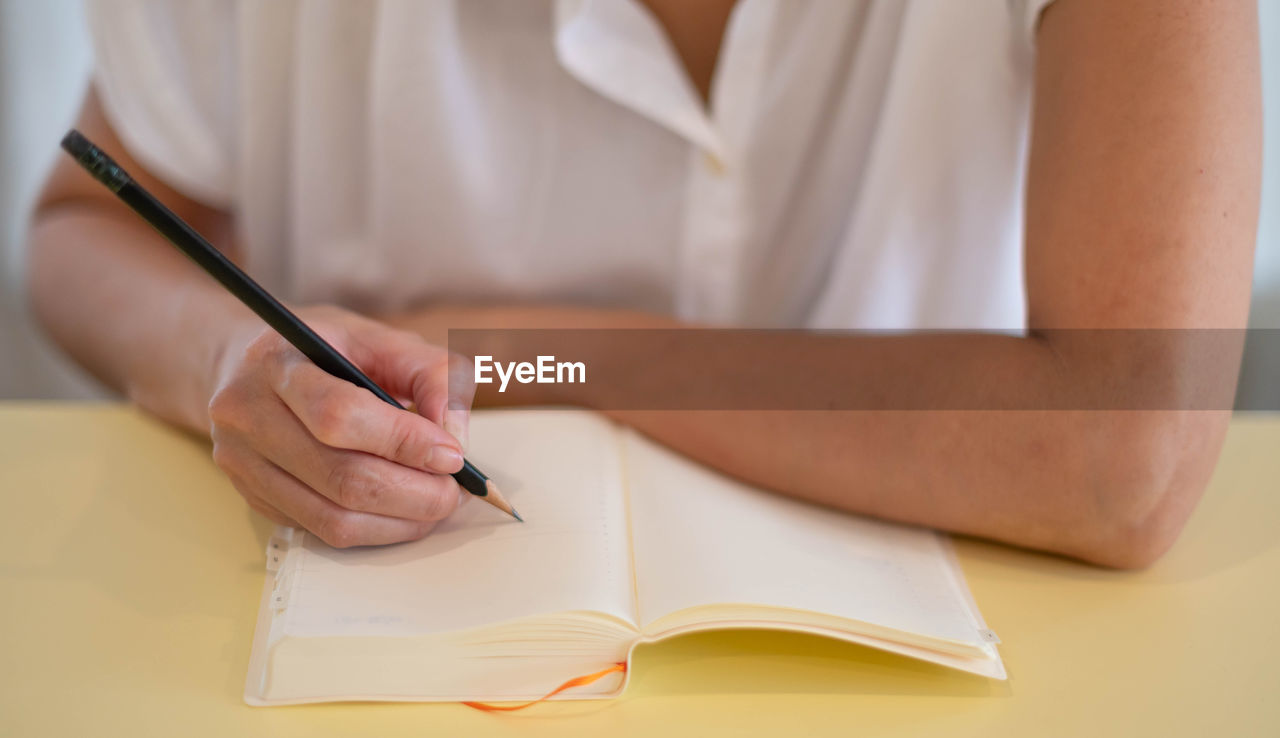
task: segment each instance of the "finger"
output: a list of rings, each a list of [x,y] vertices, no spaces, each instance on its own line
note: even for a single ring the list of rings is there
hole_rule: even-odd
[[[227,444],[224,440],[220,447],[215,447],[215,458],[237,491],[251,509],[276,524],[288,527],[299,528],[303,527],[295,521],[264,500],[253,487],[238,471],[238,466],[233,462],[227,462],[230,457],[238,455],[227,453]]]
[[[456,438],[435,423],[420,415],[393,407],[379,399],[367,390],[332,376],[299,355],[279,365],[272,378],[272,385],[279,397],[312,437],[328,447],[372,454],[408,467],[440,473],[454,473],[461,469],[463,461],[461,448]]]
[[[275,524],[289,527],[302,528],[297,522],[285,515],[273,506],[264,501],[250,490],[238,488],[250,508]]]
[[[448,356],[447,379],[443,382],[434,382],[430,384],[426,395],[417,399],[421,403],[419,412],[429,418],[440,417],[443,429],[456,439],[462,449],[466,449],[469,442],[469,431],[470,409],[475,395],[474,364],[469,358],[451,352]]]
[[[338,548],[366,545],[380,545],[420,539],[436,524],[430,521],[416,521],[346,509],[334,503],[311,489],[261,456],[246,449],[238,464],[239,473],[255,494],[328,544]]]
[[[463,450],[469,446],[469,431],[470,409],[474,400],[475,389],[474,374],[474,365],[471,360],[458,354],[450,353],[449,361],[448,396],[444,412],[443,427],[457,439]]]
[[[457,440],[460,449],[464,449],[469,441],[470,410],[475,392],[473,366],[469,359],[427,342],[415,333],[396,329],[361,316],[353,315],[344,319],[345,332],[340,338],[344,353],[381,387],[395,396],[410,397],[417,413],[442,427]]]
[[[250,439],[251,446],[273,463],[331,501],[347,509],[421,521],[440,520],[452,513],[458,504],[459,487],[451,476],[422,471],[367,453],[333,448],[314,439],[305,427],[280,400],[274,399],[269,403],[261,403],[260,408],[275,404],[277,411],[272,417],[264,418],[259,427],[271,428],[273,432],[256,435]]]
[[[447,364],[442,368],[438,366],[431,371],[439,376],[429,382],[419,383],[423,393],[415,397],[415,407],[418,413],[439,423],[459,444],[465,450],[469,442],[469,429],[470,411],[474,398],[475,390],[473,362],[464,356],[450,352],[447,356]]]
[[[375,321],[360,318],[349,326],[344,342],[351,359],[380,386],[392,395],[412,398],[420,414],[437,424],[442,424],[443,402],[434,401],[438,397],[448,398],[447,388],[450,366],[450,353],[442,347],[428,343],[415,333],[395,329]]]
[[[264,455],[283,470],[336,504],[346,509],[420,521],[435,521],[449,516],[457,507],[460,488],[452,476],[414,470],[370,454],[329,448],[309,438],[280,434],[262,442],[260,447]]]
[[[297,523],[263,500],[252,487],[240,474],[234,471],[223,469],[233,486],[251,509],[277,524],[292,527],[300,527]]]
[[[302,465],[296,472],[284,467],[310,487],[344,508],[420,521],[438,521],[451,515],[458,505],[461,488],[451,476],[411,470],[375,456],[349,451],[334,452],[328,451],[324,462],[317,465]]]

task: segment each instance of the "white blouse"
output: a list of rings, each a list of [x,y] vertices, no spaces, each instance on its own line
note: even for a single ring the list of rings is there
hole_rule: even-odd
[[[434,301],[533,301],[632,307],[718,324],[764,327],[1020,329],[1026,321],[1022,271],[1022,206],[1036,20],[1047,0],[739,0],[724,34],[708,107],[697,94],[659,23],[637,0],[88,0],[89,18],[97,52],[97,81],[109,119],[134,157],[177,189],[200,201],[234,211],[248,271],[281,297],[300,302],[337,302],[361,310],[389,310]]]

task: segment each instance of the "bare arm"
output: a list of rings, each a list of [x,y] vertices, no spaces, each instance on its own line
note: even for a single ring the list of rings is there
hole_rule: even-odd
[[[847,340],[839,362],[850,385],[873,392],[927,392],[944,408],[976,398],[1018,397],[1023,406],[1054,408],[1100,377],[1133,394],[1182,371],[1185,356],[1119,352],[1043,330],[1058,328],[1241,328],[1246,320],[1259,193],[1260,119],[1256,8],[1252,0],[1133,0],[1057,0],[1041,21],[1028,192],[1026,258],[1032,336],[1024,339],[975,334]],[[1216,461],[1229,413],[1224,411],[1106,411],[732,412],[619,412],[610,414],[673,447],[750,482],[848,510],[1049,550],[1116,567],[1145,567],[1170,546],[1197,502]],[[445,321],[457,327],[600,327],[614,322],[632,326],[672,327],[668,320],[582,311],[489,309],[455,314]],[[674,382],[688,364],[717,360],[704,352],[655,356]],[[438,319],[407,316],[404,321],[443,340]]]
[[[30,232],[29,293],[34,313],[50,336],[96,377],[158,415],[200,433],[208,432],[207,403],[217,357],[232,319],[248,313],[106,190],[86,175],[68,158],[60,156],[38,203]],[[128,156],[102,113],[95,95],[90,91],[76,126],[114,155],[137,180],[234,259],[229,216],[188,199],[155,178]]]
[[[1039,33],[1034,120],[1027,199],[1026,259],[1031,328],[1240,328],[1246,323],[1260,183],[1260,115],[1256,4],[1250,0],[1134,0],[1058,0],[1044,15]],[[1013,412],[701,414],[684,423],[665,423],[660,414],[623,413],[625,420],[699,458],[753,481],[834,506],[1072,555],[1116,567],[1146,566],[1170,546],[1197,502],[1214,466],[1229,415],[1226,411]],[[1177,366],[1138,366],[1139,356],[1096,355],[1090,347],[1037,338],[1014,341],[975,336],[940,351],[937,338],[911,336],[889,350],[850,351],[851,382],[894,382],[890,366],[919,367],[898,377],[974,397],[991,392],[1050,393],[1063,375],[1085,381],[1100,372],[1131,376],[1138,383],[1179,371]]]
[[[83,366],[157,415],[212,438],[214,459],[252,508],[278,523],[305,527],[334,546],[389,543],[422,537],[465,498],[449,475],[463,465],[458,436],[465,436],[465,415],[447,415],[447,353],[415,336],[333,307],[303,309],[307,322],[395,396],[413,400],[420,414],[394,409],[367,391],[326,374],[270,330],[111,195],[66,159],[60,160],[37,207],[31,232],[29,289],[35,313],[50,335]],[[196,203],[158,181],[124,151],[91,92],[77,126],[112,155],[138,181],[234,259],[229,216]]]

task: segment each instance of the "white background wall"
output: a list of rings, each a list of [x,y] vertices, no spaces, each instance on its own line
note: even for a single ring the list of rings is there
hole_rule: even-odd
[[[56,153],[59,138],[74,119],[91,63],[89,43],[82,21],[79,0],[0,0],[0,398],[31,397],[84,397],[99,394],[92,382],[50,348],[27,318],[23,292],[25,220],[38,189]]]
[[[1259,0],[1262,42],[1265,127],[1264,176],[1261,213],[1255,268],[1254,294],[1250,323],[1253,328],[1271,330],[1254,332],[1247,346],[1238,395],[1238,406],[1280,408],[1280,0]]]
[[[33,198],[57,150],[57,141],[72,121],[92,62],[77,0],[0,0],[0,398],[100,396],[93,383],[49,348],[27,318],[22,291],[24,223]],[[1260,0],[1267,135],[1264,190],[1255,275],[1254,305],[1250,320],[1253,327],[1274,329],[1265,341],[1252,341],[1246,352],[1246,363],[1241,379],[1241,399],[1244,406],[1280,408],[1280,0]]]

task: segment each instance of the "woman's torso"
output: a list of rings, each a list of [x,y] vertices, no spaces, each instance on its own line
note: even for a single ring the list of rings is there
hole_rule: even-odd
[[[107,112],[138,159],[193,196],[234,209],[249,270],[269,286],[298,301],[338,301],[361,309],[390,310],[430,301],[539,301],[632,307],[717,323],[759,326],[910,328],[1018,328],[1024,323],[1021,250],[1022,173],[1031,85],[1030,19],[1045,0],[855,2],[851,0],[739,0],[725,28],[705,102],[661,26],[637,0],[281,2],[104,2],[91,6]]]

